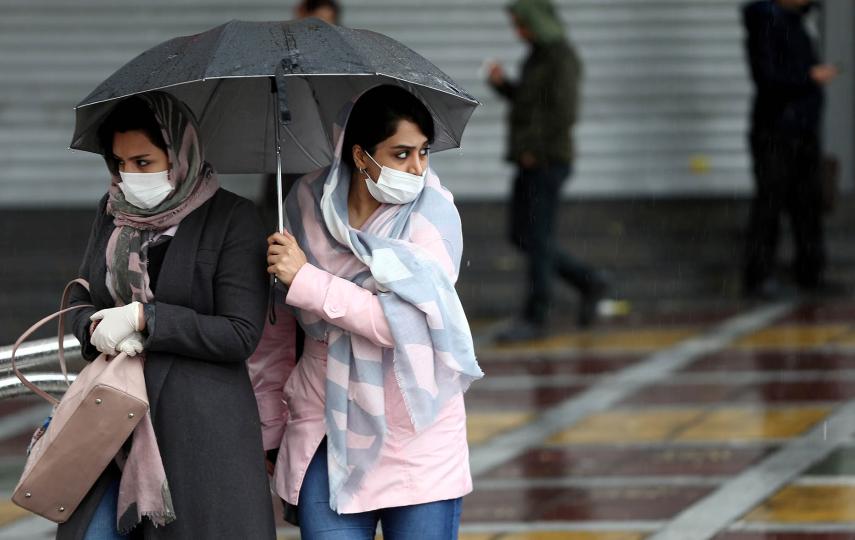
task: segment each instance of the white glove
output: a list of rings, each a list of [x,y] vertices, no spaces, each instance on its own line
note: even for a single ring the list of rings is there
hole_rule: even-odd
[[[93,314],[89,320],[100,321],[91,336],[90,341],[95,348],[104,354],[115,355],[118,344],[133,333],[142,330],[139,326],[141,303],[136,301],[124,306],[101,310]]]
[[[140,353],[144,350],[143,343],[143,335],[139,332],[134,332],[121,341],[116,348],[117,352],[123,352],[132,357]]]

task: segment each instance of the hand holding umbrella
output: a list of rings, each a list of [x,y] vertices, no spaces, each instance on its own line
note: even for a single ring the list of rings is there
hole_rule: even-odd
[[[268,266],[267,270],[269,274],[273,275],[285,285],[289,287],[297,273],[307,261],[305,254],[292,234],[286,230],[281,233],[275,233],[268,237]]]

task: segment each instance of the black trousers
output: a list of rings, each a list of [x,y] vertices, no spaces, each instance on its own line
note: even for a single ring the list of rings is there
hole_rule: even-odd
[[[774,274],[781,216],[785,212],[790,220],[795,246],[793,272],[796,283],[805,288],[814,287],[820,282],[826,261],[822,217],[822,194],[820,173],[821,155],[818,137],[810,135],[798,136],[767,133],[755,133],[750,137],[756,193],[751,206],[747,233],[744,278],[747,291],[757,287]]]
[[[528,295],[524,309],[524,318],[536,324],[545,323],[550,306],[553,274],[557,274],[583,294],[592,290],[598,277],[593,269],[559,248],[555,235],[555,225],[561,202],[561,188],[570,175],[570,166],[566,164],[552,164],[541,167],[524,169],[519,167],[514,182],[510,207],[510,241],[527,255],[528,271],[526,287]]]

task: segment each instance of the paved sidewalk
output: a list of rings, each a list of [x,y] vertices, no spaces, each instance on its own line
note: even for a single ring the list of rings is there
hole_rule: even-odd
[[[590,332],[566,332],[517,347],[494,347],[482,333],[478,355],[488,377],[474,385],[467,396],[472,464],[476,488],[464,501],[462,540],[687,540],[709,538],[724,540],[855,540],[855,336],[855,302],[839,301],[822,303],[776,303],[712,311],[699,308],[614,321]],[[4,431],[4,421],[31,412],[36,401],[30,398],[3,403],[0,412],[0,484],[8,494],[17,475],[29,428]],[[0,502],[0,540],[51,538],[52,524],[27,516],[7,502]],[[281,524],[281,538],[299,538],[294,528]]]

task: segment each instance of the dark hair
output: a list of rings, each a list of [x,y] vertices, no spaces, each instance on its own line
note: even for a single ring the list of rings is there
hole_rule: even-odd
[[[342,158],[349,166],[354,167],[352,151],[354,145],[358,145],[369,154],[373,154],[378,144],[395,134],[400,120],[407,120],[416,124],[427,138],[430,145],[433,141],[435,133],[433,118],[425,105],[411,93],[400,87],[389,85],[382,85],[365,92],[355,104],[348,119],[343,143]]]
[[[339,3],[335,0],[303,0],[300,7],[305,13],[310,13],[325,7],[332,9],[335,14],[336,19],[340,18],[341,11]]]
[[[117,164],[112,152],[113,139],[115,134],[138,130],[144,132],[150,141],[164,152],[168,152],[166,143],[163,137],[161,128],[148,104],[142,99],[138,97],[130,97],[119,102],[112,110],[98,129],[98,137],[102,152],[108,167],[113,174],[117,174]]]

